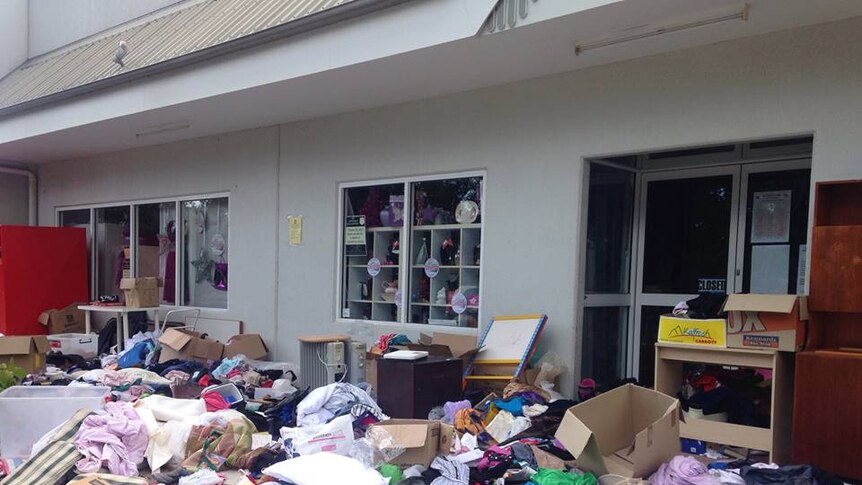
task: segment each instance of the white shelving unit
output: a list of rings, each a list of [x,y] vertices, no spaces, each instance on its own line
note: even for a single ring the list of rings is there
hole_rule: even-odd
[[[347,270],[346,275],[347,281],[346,296],[348,315],[342,315],[346,318],[381,321],[399,321],[398,308],[393,297],[388,300],[384,296],[385,283],[399,283],[399,268],[398,261],[391,261],[388,265],[389,249],[393,238],[398,238],[399,242],[403,241],[403,227],[376,227],[367,229],[367,256],[347,256]],[[372,277],[368,272],[368,261],[375,257],[381,262],[380,271],[377,275]],[[369,293],[364,299],[362,293],[362,283],[368,283]],[[400,252],[399,257],[403,257],[403,251]]]
[[[480,271],[478,258],[480,252],[478,248],[481,243],[481,224],[450,224],[413,226],[412,230],[409,278],[409,304],[408,323],[428,323],[432,321],[439,325],[466,327],[476,327],[478,323],[478,305],[468,305],[466,311],[459,315],[452,310],[451,298],[459,290],[467,296],[479,294]],[[445,261],[441,254],[441,243],[450,237],[459,253],[452,261]],[[427,254],[426,258],[433,258],[439,262],[439,272],[433,279],[426,276],[423,254]],[[438,294],[445,287],[445,295]]]

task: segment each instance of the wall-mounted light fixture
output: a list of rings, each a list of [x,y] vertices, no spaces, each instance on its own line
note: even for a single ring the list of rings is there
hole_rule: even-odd
[[[575,45],[575,54],[579,55],[586,51],[590,50],[658,36],[670,33],[683,31],[720,23],[739,20],[744,21],[748,21],[748,5],[745,5],[741,10],[733,13],[691,21],[689,22],[669,25],[652,29],[644,32],[608,38],[592,42],[580,43]]]

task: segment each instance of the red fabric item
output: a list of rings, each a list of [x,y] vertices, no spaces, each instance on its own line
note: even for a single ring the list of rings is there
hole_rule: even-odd
[[[210,384],[210,376],[207,374],[199,378],[198,385],[203,386],[209,386]]]
[[[230,408],[229,404],[225,400],[219,393],[215,392],[208,392],[201,395],[201,399],[205,401],[206,408],[208,412],[213,412]]]
[[[229,379],[236,376],[240,376],[242,373],[239,369],[235,368],[228,372],[229,373],[225,376]]]
[[[259,387],[264,388],[272,388],[274,381],[270,380],[266,380],[266,381],[261,382]]]

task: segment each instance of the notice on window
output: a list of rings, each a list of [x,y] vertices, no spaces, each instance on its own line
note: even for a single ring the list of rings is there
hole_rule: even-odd
[[[364,256],[367,254],[366,243],[366,225],[365,216],[347,216],[345,220],[344,236],[345,252],[346,256]]]
[[[788,294],[789,276],[790,245],[757,245],[751,247],[751,275],[750,292],[762,294]]]
[[[789,242],[790,234],[791,206],[791,190],[773,191],[755,192],[753,196],[751,243],[755,244],[762,243],[784,243]]]

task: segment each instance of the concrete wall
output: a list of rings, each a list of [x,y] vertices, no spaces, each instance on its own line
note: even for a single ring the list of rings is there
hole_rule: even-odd
[[[368,337],[370,332],[335,324],[338,182],[483,169],[487,171],[483,272],[483,315],[545,311],[551,319],[540,347],[557,351],[577,371],[577,307],[583,166],[584,157],[807,133],[814,133],[813,181],[862,177],[862,137],[862,18],[852,20],[777,33],[419,102],[284,125],[279,127],[119,153],[88,160],[52,163],[41,170],[40,222],[51,224],[55,205],[224,190],[231,186],[232,281],[230,313],[251,323],[248,328],[274,337],[278,358],[296,361],[298,335],[342,331]],[[287,246],[287,215],[304,215],[304,245]],[[570,373],[561,385],[565,392],[573,391],[574,381]],[[393,331],[393,327],[373,327],[371,334]]]
[[[14,174],[0,173],[0,225],[6,224],[13,225],[24,225],[28,224],[29,204],[29,184],[28,177]]]
[[[29,57],[34,57],[127,21],[183,0],[143,0],[127,1],[105,0],[29,0]],[[20,2],[26,4],[28,0],[4,0],[4,3]]]
[[[55,220],[55,208],[72,204],[113,202],[223,192],[230,192],[229,263],[228,310],[210,310],[203,313],[206,317],[243,320],[247,332],[261,333],[271,343],[275,337],[276,305],[276,264],[278,156],[278,128],[272,127],[105,155],[91,159],[43,165],[39,169],[40,225],[52,225]]]
[[[0,52],[0,79],[16,67],[28,59],[28,0],[6,0],[0,3]]]

